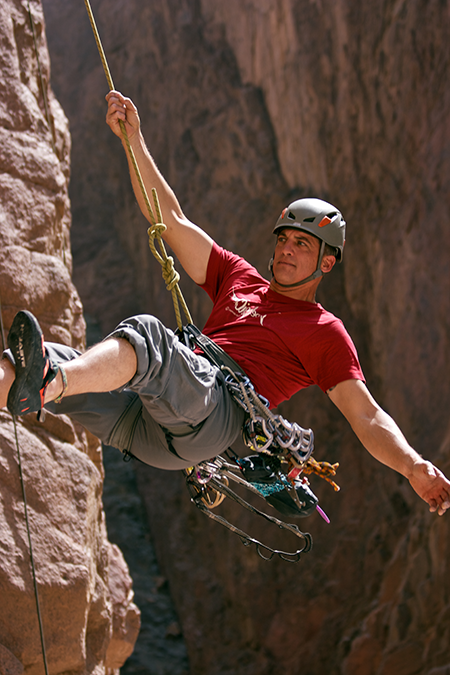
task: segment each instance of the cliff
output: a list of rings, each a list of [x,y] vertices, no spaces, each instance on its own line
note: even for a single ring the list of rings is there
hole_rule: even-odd
[[[44,667],[33,583],[19,463],[23,474],[47,659],[51,673],[116,673],[131,652],[139,629],[139,611],[133,603],[132,581],[120,550],[108,541],[102,505],[103,470],[100,443],[67,418],[48,415],[45,423],[39,423],[33,414],[16,420],[3,408],[0,415],[0,674],[42,673]],[[86,332],[81,301],[71,279],[72,259],[70,244],[71,213],[68,193],[71,142],[67,120],[49,85],[49,61],[41,3],[5,0],[0,17],[0,94],[0,290],[3,326],[6,333],[17,310],[27,307],[39,318],[47,339],[82,348]]]
[[[360,4],[357,0],[245,1],[162,0],[159,4],[98,0],[93,4],[116,86],[138,104],[147,143],[187,214],[222,244],[245,256],[264,273],[273,244],[270,231],[282,207],[293,197],[313,194],[337,204],[349,222],[345,261],[323,284],[320,301],[343,319],[357,345],[370,390],[399,423],[412,445],[448,472],[450,387],[449,382],[449,207],[449,10],[447,2],[405,1]],[[305,525],[315,537],[315,549],[296,566],[264,562],[218,526],[210,523],[189,504],[181,476],[137,467],[138,479],[147,501],[150,523],[181,619],[194,673],[208,674],[341,673],[345,675],[438,674],[449,668],[448,520],[431,515],[402,478],[375,463],[358,444],[350,429],[321,393],[312,390],[281,406],[285,415],[316,430],[316,458],[340,462],[341,494],[335,495],[327,485],[313,484],[333,522],[329,527],[313,516]],[[131,193],[122,148],[104,124],[106,84],[82,3],[44,0],[55,90],[70,119],[73,142],[72,182],[74,278],[90,320],[106,333],[119,319],[136,311],[154,313],[173,326],[170,303],[146,247],[145,225]],[[183,279],[190,310],[201,325],[210,307],[200,291]],[[266,537],[266,529],[225,504],[222,511],[245,529]]]

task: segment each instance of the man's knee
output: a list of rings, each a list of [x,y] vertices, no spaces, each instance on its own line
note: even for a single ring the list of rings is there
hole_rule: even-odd
[[[136,374],[131,384],[136,385],[158,376],[160,370],[169,366],[174,353],[174,346],[177,340],[173,332],[162,324],[160,320],[151,315],[137,315],[122,321],[117,327],[106,339],[113,338],[122,338],[128,341],[135,351],[137,362]]]

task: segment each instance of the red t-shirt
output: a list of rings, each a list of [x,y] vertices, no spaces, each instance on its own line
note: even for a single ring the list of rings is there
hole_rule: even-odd
[[[342,322],[319,304],[288,298],[269,289],[269,283],[244,259],[214,244],[208,264],[206,283],[202,286],[214,302],[214,307],[202,331],[225,350],[244,370],[254,385],[257,392],[266,397],[273,408],[301,389],[316,383],[324,392],[342,381],[353,379],[364,380],[355,347]]]

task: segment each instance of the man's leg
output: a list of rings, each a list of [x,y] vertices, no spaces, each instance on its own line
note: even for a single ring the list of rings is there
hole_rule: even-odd
[[[240,431],[244,413],[234,402],[224,386],[220,371],[182,345],[171,331],[165,328],[154,316],[142,315],[125,320],[105,341],[80,356],[50,356],[67,376],[67,386],[62,403],[50,403],[52,412],[68,414],[74,416],[80,413],[90,424],[79,419],[89,429],[91,424],[98,425],[110,407],[109,396],[121,406],[126,401],[126,409],[115,415],[117,406],[113,405],[116,424],[110,427],[111,415],[108,420],[108,428],[97,434],[107,443],[132,452],[148,463],[153,465],[152,444],[164,442],[163,450],[186,466],[215,455],[232,443]],[[36,320],[28,312],[20,312],[14,330],[16,338],[13,354],[16,361],[23,360],[16,368],[16,379],[10,392],[9,409],[13,397],[19,414],[38,410],[44,399],[46,403],[59,399],[64,388],[62,375],[54,368],[52,380],[47,375],[49,359],[41,342],[42,334]],[[26,363],[37,363],[29,379],[37,393],[32,394],[34,408],[23,402],[22,393],[27,391],[28,366],[22,366]],[[134,404],[128,411],[128,392],[117,391],[125,388],[139,397],[142,413],[136,412]],[[23,354],[31,354],[30,358],[23,359]],[[149,433],[154,425],[156,432]],[[33,340],[27,338],[31,332]],[[18,384],[22,378],[24,386]]]
[[[42,332],[36,319],[30,312],[21,311],[15,317],[8,336],[8,345],[13,356],[14,371],[15,375],[11,384],[11,364],[5,360],[0,382],[0,392],[7,395],[7,405],[11,412],[19,415],[38,411],[46,403],[54,400],[62,394],[74,395],[86,393],[106,392],[121,388],[134,376],[137,362],[134,350],[130,343],[126,340],[116,337],[99,344],[83,355],[76,354],[77,358],[72,354],[66,365],[60,368],[53,364],[46,352]]]
[[[137,356],[137,367],[135,375],[126,388],[137,393],[143,405],[142,418],[142,427],[137,428],[134,437],[136,444],[131,451],[145,461],[153,462],[144,458],[148,444],[144,443],[145,430],[151,420],[158,423],[165,432],[170,450],[188,466],[219,454],[232,444],[241,431],[245,412],[234,402],[224,382],[224,376],[218,368],[212,365],[203,357],[194,353],[180,342],[177,337],[156,318],[149,315],[139,315],[123,321],[113,333],[113,337],[122,337],[130,341]]]
[[[136,371],[137,363],[135,350],[126,339],[112,337],[98,344],[77,358],[63,365],[67,380],[67,387],[64,396],[71,396],[79,394],[107,392],[122,388],[132,379]],[[60,395],[63,389],[62,372],[58,372],[57,376],[48,386],[45,393],[45,403],[52,401]]]

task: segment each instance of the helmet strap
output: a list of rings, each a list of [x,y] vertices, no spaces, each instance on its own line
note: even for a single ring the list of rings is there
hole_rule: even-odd
[[[278,285],[283,288],[292,288],[300,286],[324,275],[321,269],[321,264],[323,259],[326,242],[322,240],[319,252],[317,267],[314,273],[313,273],[304,279],[296,283],[287,285],[286,284],[282,284],[276,280],[276,278],[273,272],[273,257],[271,260],[271,264],[269,264],[269,268],[272,273],[272,275]]]

